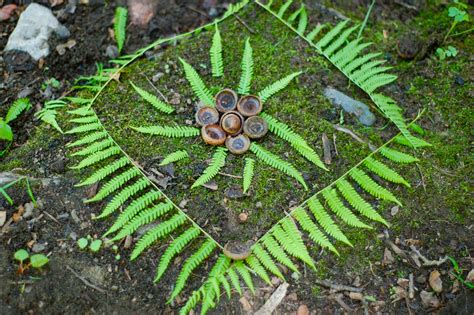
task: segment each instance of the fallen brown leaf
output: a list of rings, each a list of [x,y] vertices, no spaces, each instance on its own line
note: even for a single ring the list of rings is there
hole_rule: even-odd
[[[434,292],[428,292],[423,290],[420,294],[420,299],[421,297],[422,302],[425,307],[438,308],[440,305],[439,299],[437,297]]]
[[[442,281],[440,277],[440,274],[438,270],[435,270],[431,272],[429,276],[429,283],[431,287],[435,292],[440,293],[441,293],[443,289],[442,285]]]

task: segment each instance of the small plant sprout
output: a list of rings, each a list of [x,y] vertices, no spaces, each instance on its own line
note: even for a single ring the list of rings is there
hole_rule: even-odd
[[[35,254],[31,256],[29,254],[25,249],[21,249],[17,251],[16,251],[14,255],[14,259],[18,261],[19,263],[17,274],[21,275],[22,274],[31,267],[37,269],[38,269],[44,266],[49,262],[49,258],[46,255],[42,254]],[[29,263],[25,263],[28,259]]]
[[[35,254],[30,257],[30,263],[33,268],[40,268],[47,264],[49,262],[49,258],[46,256],[42,254]]]
[[[444,38],[443,42],[445,42],[449,36],[455,36],[463,34],[466,34],[474,30],[474,28],[468,29],[468,30],[453,34],[451,34],[459,23],[466,22],[468,22],[470,19],[468,12],[464,9],[467,9],[467,5],[457,0],[453,1],[455,5],[448,8],[448,16],[452,18],[453,20],[449,30],[448,31]]]
[[[22,98],[16,100],[9,109],[5,118],[0,117],[0,140],[13,141],[13,132],[9,124],[11,122],[17,118],[22,112],[27,110],[31,108],[30,102],[28,98]]]
[[[438,59],[442,61],[449,57],[453,58],[454,57],[458,54],[458,52],[456,48],[452,46],[448,46],[447,48],[437,48],[436,53],[436,55],[440,58]]]
[[[99,251],[102,245],[102,240],[98,239],[96,239],[90,243],[89,248],[91,252],[95,253]]]
[[[87,248],[89,242],[88,241],[86,238],[80,238],[77,242],[78,247],[82,250],[85,250],[83,249]]]
[[[10,205],[13,205],[13,200],[8,194],[6,191],[8,188],[21,181],[24,180],[26,184],[27,192],[33,204],[36,206],[36,200],[34,197],[29,181],[27,177],[21,177],[11,182],[0,187],[0,195],[2,195],[7,201]],[[1,158],[1,153],[0,156]]]

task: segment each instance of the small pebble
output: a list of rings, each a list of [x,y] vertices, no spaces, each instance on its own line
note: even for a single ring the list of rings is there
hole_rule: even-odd
[[[110,46],[107,46],[105,54],[109,59],[114,59],[118,57],[119,55],[118,49],[117,46],[113,45],[108,45]]]
[[[238,217],[240,222],[243,223],[247,221],[248,217],[247,213],[243,213],[245,212],[241,213],[240,213]]]
[[[309,315],[309,310],[307,306],[303,304],[299,306],[297,311],[297,315]]]

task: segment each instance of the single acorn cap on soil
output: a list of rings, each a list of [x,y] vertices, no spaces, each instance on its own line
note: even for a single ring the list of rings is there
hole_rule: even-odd
[[[219,120],[219,115],[218,111],[214,108],[208,106],[204,106],[199,109],[196,113],[195,118],[196,118],[196,122],[201,126],[209,125],[213,124],[217,124]]]
[[[243,128],[244,134],[246,134],[249,138],[253,139],[257,139],[261,138],[267,134],[268,130],[268,124],[262,117],[258,116],[248,117],[244,124]]]
[[[234,260],[243,260],[249,257],[251,253],[251,244],[250,242],[244,243],[242,243],[238,241],[229,241],[224,247],[223,252],[225,256]]]
[[[212,145],[223,145],[226,139],[226,134],[223,129],[219,126],[214,124],[215,125],[207,125],[202,127],[201,131],[201,135],[205,143]]]
[[[246,117],[258,115],[262,110],[263,107],[260,98],[257,96],[252,95],[248,95],[243,97],[239,100],[239,101],[237,105],[237,109],[242,115]]]
[[[242,115],[236,111],[229,111],[222,115],[220,122],[220,125],[223,130],[228,134],[232,136],[238,134],[242,131],[243,127],[243,123],[244,119]]]
[[[216,109],[220,112],[225,112],[230,111],[235,109],[237,105],[238,98],[237,93],[230,89],[224,89],[219,92],[215,95]]]
[[[240,135],[233,137],[228,136],[225,142],[226,146],[231,153],[236,154],[242,154],[246,152],[250,147],[250,139],[244,134],[240,134]]]

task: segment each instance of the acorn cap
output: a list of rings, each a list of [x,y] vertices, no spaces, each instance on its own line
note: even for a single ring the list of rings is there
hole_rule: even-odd
[[[214,108],[208,106],[204,106],[199,109],[196,113],[195,118],[196,118],[196,122],[201,126],[209,125],[213,124],[217,124],[219,120],[219,115],[218,111]]]
[[[231,153],[236,154],[242,154],[246,152],[250,147],[250,140],[245,134],[241,134],[239,135],[234,137],[228,136],[225,142],[226,146]]]
[[[260,98],[257,96],[252,95],[248,95],[243,97],[242,97],[239,101],[237,105],[237,109],[243,116],[248,117],[257,115],[261,112],[263,107]]]
[[[245,243],[242,243],[238,241],[229,241],[224,247],[223,252],[225,256],[234,260],[243,260],[249,257],[251,253],[251,246],[249,242]]]
[[[224,144],[224,143],[226,139],[226,134],[223,129],[219,126],[214,124],[215,125],[207,125],[202,127],[201,131],[201,135],[205,143],[212,145],[216,145],[215,146]]]
[[[244,124],[243,128],[244,134],[246,134],[249,138],[253,139],[257,139],[261,138],[267,134],[268,130],[268,124],[262,117],[258,116],[254,116],[247,118],[247,119]]]
[[[238,134],[242,131],[244,119],[242,115],[236,111],[229,111],[222,115],[220,122],[220,125],[223,130],[229,135],[233,136]]]
[[[229,111],[233,110],[237,107],[238,98],[237,93],[230,89],[224,89],[219,92],[215,95],[216,108],[218,111],[223,113]]]

